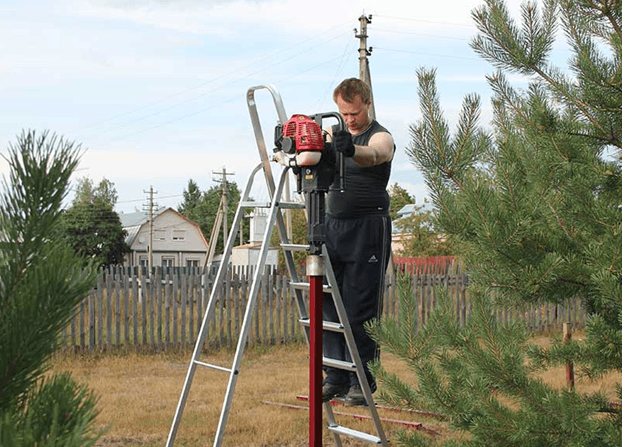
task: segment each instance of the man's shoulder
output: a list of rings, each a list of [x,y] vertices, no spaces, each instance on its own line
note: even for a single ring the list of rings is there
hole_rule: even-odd
[[[373,120],[372,124],[370,128],[372,134],[375,133],[384,132],[390,134],[389,130],[378,122],[377,120]]]

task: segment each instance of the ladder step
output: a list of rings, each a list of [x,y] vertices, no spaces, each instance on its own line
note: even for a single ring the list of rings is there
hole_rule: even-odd
[[[305,209],[305,204],[302,202],[278,202],[278,207],[284,209]]]
[[[217,370],[230,373],[232,372],[232,368],[226,368],[218,365],[202,362],[197,360],[193,360],[193,363],[197,364],[197,365],[206,367],[208,368]]]
[[[380,438],[367,433],[351,429],[338,425],[329,425],[328,428],[331,431],[338,434],[346,436],[366,442],[373,444],[381,445],[382,443]]]
[[[240,201],[240,206],[246,208],[270,208],[271,204],[270,202],[266,202],[246,201],[242,201],[241,203]]]
[[[272,204],[271,202],[244,201],[240,202],[240,206],[244,208],[270,208]],[[300,202],[278,202],[276,207],[283,209],[305,209],[305,204]]]
[[[322,360],[323,365],[339,369],[355,372],[357,368],[355,363],[329,358],[324,356]]]
[[[283,249],[290,251],[307,251],[310,247],[310,245],[296,244],[280,244]]]
[[[323,321],[323,330],[331,331],[335,332],[342,333],[345,331],[345,326],[340,323],[325,321]],[[305,326],[309,327],[310,325],[310,318],[303,318],[298,321]]]
[[[309,283],[307,282],[291,282],[290,285],[295,289],[297,289],[307,291],[309,290]],[[333,291],[332,290],[331,286],[324,284],[323,287],[323,292],[326,293],[330,293]]]

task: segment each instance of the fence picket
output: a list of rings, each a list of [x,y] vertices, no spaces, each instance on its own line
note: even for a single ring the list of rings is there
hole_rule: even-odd
[[[137,276],[133,276],[132,281],[132,315],[133,325],[132,323],[133,331],[133,343],[136,348],[138,345],[138,310],[139,292],[138,283],[139,279]]]
[[[101,349],[103,345],[104,311],[104,296],[105,287],[103,283],[103,274],[98,275],[96,300],[97,302],[95,307],[96,311],[95,319],[96,323],[94,327],[96,331],[97,339],[97,346]]]
[[[179,289],[179,275],[171,269],[172,271],[172,312],[173,340],[172,340],[174,348],[179,348],[178,330],[178,317]]]
[[[224,297],[225,329],[225,342],[228,347],[232,347],[233,345],[232,340],[231,307],[231,301],[233,298],[233,294],[231,293],[232,283],[232,272],[229,272],[226,276],[225,292]]]
[[[112,276],[110,271],[106,271],[105,274],[106,305],[106,350],[111,350],[112,340],[112,292],[113,294],[112,285]]]
[[[121,298],[120,281],[121,273],[120,271],[121,267],[120,266],[112,282],[112,285],[114,289],[115,301],[115,309],[114,313],[115,327],[115,346],[118,347],[121,345]]]
[[[89,333],[89,350],[92,351],[95,349],[96,338],[95,329],[96,324],[95,321],[95,302],[97,294],[93,294],[89,296],[88,306],[89,314],[89,323],[88,327]]]
[[[89,297],[87,297],[86,300],[82,301],[80,305],[79,320],[79,325],[80,349],[83,350],[86,348],[85,343],[85,304]]]
[[[146,281],[146,277],[142,274],[141,279],[140,299],[141,309],[141,342],[142,346],[146,346],[148,341],[147,336],[147,312],[148,290],[148,285]]]
[[[80,304],[66,331],[65,343],[74,349],[96,351],[135,346],[136,350],[144,349],[158,351],[187,348],[195,342],[210,295],[213,278],[207,269],[186,268],[182,269],[156,268],[150,273],[122,267],[101,272],[96,287]],[[248,336],[250,344],[272,344],[304,341],[303,333],[297,321],[299,317],[294,294],[288,277],[274,274],[267,270],[261,275],[261,285]],[[240,269],[236,274],[230,270],[218,290],[216,307],[209,320],[208,346],[233,348],[241,329],[243,315],[247,305],[252,269]],[[432,272],[411,275],[410,282],[416,306],[415,320],[417,331],[427,321],[440,298],[437,294],[437,287],[447,288],[457,320],[464,325],[471,314],[471,302],[466,292],[467,277],[457,268],[449,271],[448,275]],[[528,329],[535,331],[558,330],[564,320],[571,322],[575,330],[584,326],[585,312],[580,298],[555,305],[538,303],[526,306],[524,310],[508,308],[494,309],[494,315],[499,323],[506,324],[519,319],[526,321]],[[390,274],[386,280],[384,303],[381,309],[383,318],[400,318],[398,278]]]
[[[182,347],[186,346],[187,341],[186,338],[187,305],[188,295],[188,285],[186,272],[184,270],[179,273],[180,279],[180,304],[181,308],[180,331],[180,343]]]
[[[156,347],[155,334],[155,306],[156,298],[155,296],[158,285],[155,282],[157,278],[153,274],[151,280],[150,278],[148,299],[149,301],[148,305],[149,319],[149,334],[150,345],[153,349]]]
[[[189,292],[188,294],[190,302],[189,303],[189,344],[193,344],[195,342],[196,334],[194,323],[194,317],[195,303],[197,287],[196,281],[198,277],[195,267],[189,267]]]

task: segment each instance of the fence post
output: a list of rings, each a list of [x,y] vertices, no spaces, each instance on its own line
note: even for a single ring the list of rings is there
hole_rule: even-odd
[[[574,367],[573,362],[567,362],[565,366],[566,380],[569,391],[573,391],[575,383],[574,372]],[[566,344],[570,343],[572,336],[572,326],[570,322],[564,322],[563,325],[563,342]]]

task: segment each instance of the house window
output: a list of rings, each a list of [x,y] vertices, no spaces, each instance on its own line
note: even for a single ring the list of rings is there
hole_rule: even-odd
[[[147,268],[148,266],[148,260],[147,256],[143,255],[142,255],[140,256],[139,257],[139,266],[143,268]]]
[[[166,268],[175,266],[175,257],[171,256],[163,256],[161,259],[161,263],[162,267]]]
[[[186,262],[186,266],[190,268],[200,267],[199,266],[199,259],[187,259]]]
[[[172,239],[175,241],[184,241],[185,239],[186,231],[182,230],[174,230],[173,232]]]
[[[154,239],[157,240],[164,241],[166,238],[166,231],[162,230],[156,230],[154,233]]]

